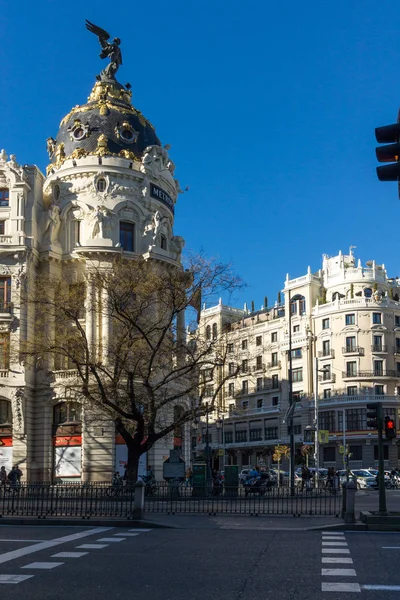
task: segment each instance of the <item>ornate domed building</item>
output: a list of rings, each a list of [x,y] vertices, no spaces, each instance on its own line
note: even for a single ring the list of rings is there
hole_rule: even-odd
[[[0,154],[0,288],[3,294],[0,300],[0,461],[8,471],[15,462],[22,468],[26,480],[37,481],[60,479],[89,480],[106,480],[125,463],[127,449],[115,432],[114,425],[107,420],[87,419],[81,406],[65,397],[66,382],[75,374],[65,361],[55,359],[49,370],[41,366],[39,358],[34,367],[21,361],[17,350],[34,336],[32,307],[21,301],[21,291],[34,284],[35,274],[41,272],[78,281],[90,264],[111,265],[116,256],[154,258],[163,264],[180,265],[184,240],[173,232],[175,205],[180,185],[174,177],[174,163],[170,160],[166,146],[162,146],[151,123],[132,105],[130,87],[119,84],[114,76],[120,63],[119,39],[111,44],[104,42],[102,55],[110,57],[111,63],[98,77],[86,104],[76,106],[62,119],[57,135],[46,140],[50,161],[44,176],[36,166],[19,166],[14,155],[8,157],[4,149]],[[84,323],[89,344],[106,343],[109,327],[107,317],[93,310],[94,296],[89,288],[86,293]],[[173,443],[172,436],[157,443],[145,458],[161,476],[161,465]]]

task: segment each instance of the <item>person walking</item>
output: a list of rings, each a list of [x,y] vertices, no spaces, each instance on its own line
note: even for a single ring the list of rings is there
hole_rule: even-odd
[[[7,472],[5,468],[5,466],[2,466],[0,470],[0,486],[5,488],[7,481]]]

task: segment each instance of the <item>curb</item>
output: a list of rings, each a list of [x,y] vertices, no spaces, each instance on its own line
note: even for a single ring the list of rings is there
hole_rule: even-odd
[[[6,517],[0,517],[0,526],[4,525],[29,526],[62,526],[81,527],[96,526],[119,527],[153,528],[177,529],[172,525],[167,525],[163,523],[159,523],[145,520],[116,520],[93,518],[84,518],[80,519],[76,518],[46,518]]]

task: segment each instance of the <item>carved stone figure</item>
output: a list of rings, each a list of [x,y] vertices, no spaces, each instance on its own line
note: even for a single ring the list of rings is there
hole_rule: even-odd
[[[183,237],[179,236],[173,236],[170,241],[170,250],[176,254],[176,260],[180,262],[182,252],[185,244],[185,241]]]
[[[115,80],[115,75],[120,65],[122,65],[122,54],[119,46],[122,41],[118,38],[114,38],[111,43],[108,42],[110,35],[108,32],[101,28],[86,20],[86,28],[97,36],[102,49],[100,54],[100,58],[110,58],[110,64],[96,77],[100,80],[108,80],[110,79]]]
[[[8,157],[4,149],[3,148],[0,152],[0,163],[5,163],[7,161]]]
[[[60,210],[58,206],[53,204],[46,213],[45,218],[45,222],[43,232],[43,239],[47,235],[49,239],[51,244],[58,243],[58,238],[59,232],[61,225]]]
[[[51,158],[55,150],[56,144],[56,142],[54,138],[53,137],[49,137],[46,141],[47,149],[48,155],[49,153],[49,158]]]
[[[108,232],[110,226],[111,216],[111,212],[103,206],[97,205],[94,210],[91,219],[92,225],[92,229],[91,238],[94,239],[99,238],[103,240]]]
[[[162,171],[168,169],[168,164],[170,163],[168,153],[165,149],[157,145],[155,145],[146,147],[142,160],[141,171],[146,173],[148,171]]]

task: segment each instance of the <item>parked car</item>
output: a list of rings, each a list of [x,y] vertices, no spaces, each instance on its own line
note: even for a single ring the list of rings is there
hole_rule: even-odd
[[[242,469],[242,470],[239,475],[239,485],[244,485],[245,480],[246,480],[248,475],[250,471],[249,467],[248,469]]]
[[[375,478],[374,474],[369,471],[371,470],[363,469],[353,469],[349,471],[349,478],[356,477],[357,483],[357,489],[364,489],[372,486],[372,482]],[[339,471],[340,481],[341,485],[345,482],[347,478],[346,474],[346,470]]]

